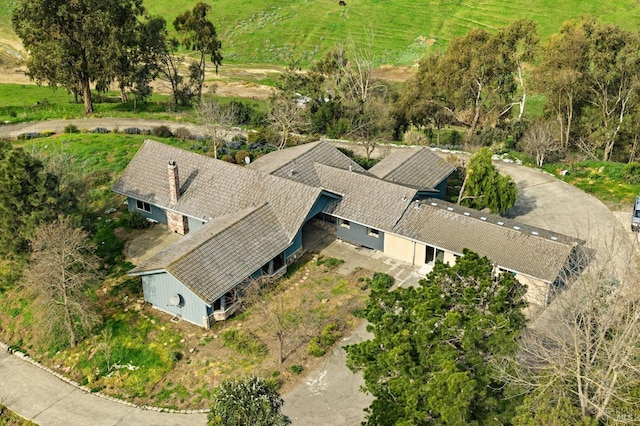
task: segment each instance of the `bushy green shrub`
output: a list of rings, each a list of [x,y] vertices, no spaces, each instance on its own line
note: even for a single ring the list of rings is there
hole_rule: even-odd
[[[73,124],[67,124],[64,129],[64,133],[68,134],[75,133],[79,133],[79,130],[77,126]]]
[[[623,172],[624,178],[627,183],[634,184],[640,183],[640,163],[636,162],[632,162],[627,164],[623,168]]]
[[[111,132],[107,129],[102,127],[96,127],[98,128],[91,129],[88,133],[104,134],[110,133]]]
[[[298,364],[294,364],[289,367],[289,371],[290,371],[293,373],[298,375],[301,374],[304,369],[303,366],[302,366]]]
[[[142,130],[136,127],[132,127],[128,128],[123,129],[123,133],[128,134],[133,134],[138,135],[142,134]]]
[[[327,325],[323,328],[321,333],[320,340],[321,344],[325,347],[329,347],[333,345],[341,336],[342,338],[342,333],[340,332],[338,324],[332,323]]]
[[[127,225],[130,229],[145,229],[149,228],[151,224],[144,215],[137,211],[131,213],[126,217],[125,221]]]
[[[226,162],[233,163],[235,162],[234,158],[229,154],[225,154],[220,157],[221,160]]]
[[[235,156],[235,160],[237,164],[245,164],[245,158],[247,157],[251,158],[249,152],[245,150],[241,150],[237,152]]]
[[[191,138],[191,133],[188,128],[182,127],[178,127],[174,132],[174,136],[178,139],[183,141],[187,140]]]
[[[322,345],[319,337],[316,337],[311,340],[308,344],[307,349],[308,354],[315,357],[320,357],[326,354],[326,350]]]
[[[154,127],[152,131],[152,134],[157,137],[169,138],[174,136],[173,133],[169,127],[165,125],[161,125],[161,126]]]
[[[264,344],[254,336],[251,334],[235,328],[226,330],[222,334],[222,341],[223,345],[234,350],[243,355],[257,357],[266,355],[267,350]]]

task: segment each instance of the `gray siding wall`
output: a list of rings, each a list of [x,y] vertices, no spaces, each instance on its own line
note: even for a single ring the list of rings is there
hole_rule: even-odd
[[[436,188],[439,192],[435,194],[434,195],[435,198],[443,199],[443,201],[446,197],[446,193],[447,187],[448,178],[444,180],[438,186],[437,184]]]
[[[127,198],[128,208],[131,213],[136,211],[148,218],[156,221],[160,223],[167,224],[167,219],[165,211],[161,209],[154,205],[150,205],[151,212],[149,212],[137,208],[137,204],[136,199],[131,198]]]
[[[189,232],[192,232],[202,227],[205,224],[200,220],[196,219],[189,217],[188,216],[188,220]]]
[[[300,229],[294,238],[293,242],[292,243],[285,251],[285,260],[287,259],[298,250],[302,247],[302,229]]]
[[[341,221],[338,219],[337,232],[337,237],[343,240],[380,251],[384,251],[384,232],[380,231],[379,230],[378,237],[369,236],[369,228],[359,224],[350,222],[349,228],[340,225]]]
[[[147,275],[142,276],[142,281],[145,301],[149,302],[155,307],[176,316],[180,316],[185,320],[204,327],[204,319],[207,315],[207,305],[201,299],[169,273],[164,272],[160,273]],[[173,306],[169,306],[171,297],[176,294],[181,295],[184,302],[182,307]]]

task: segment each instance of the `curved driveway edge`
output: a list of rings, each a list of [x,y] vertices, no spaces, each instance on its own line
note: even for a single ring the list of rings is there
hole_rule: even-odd
[[[138,425],[178,426],[199,425],[206,425],[207,415],[202,413],[194,414],[179,414],[147,410],[98,397],[66,382],[27,361],[12,355],[4,349],[0,351],[0,402],[23,417],[43,426],[57,426],[62,425],[77,426],[91,424],[95,426]]]

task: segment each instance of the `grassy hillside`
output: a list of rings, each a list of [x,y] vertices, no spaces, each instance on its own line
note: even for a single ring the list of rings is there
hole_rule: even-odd
[[[403,65],[409,64],[429,50],[445,46],[451,38],[466,33],[470,28],[481,27],[490,29],[504,26],[519,18],[530,18],[537,22],[543,37],[556,32],[564,21],[589,13],[607,22],[615,22],[628,29],[638,29],[640,24],[640,4],[635,0],[533,0],[469,0],[465,1],[385,0],[347,0],[347,6],[339,6],[338,0],[291,0],[287,2],[273,2],[265,0],[217,0],[211,2],[214,8],[213,19],[224,41],[223,45],[227,62],[247,64],[282,63],[291,52],[309,59],[349,37],[357,41],[365,41],[368,33],[373,32],[374,49],[380,63]],[[173,0],[145,0],[150,13],[163,16],[170,22],[180,13],[195,4],[198,0],[184,0],[178,8]],[[14,0],[0,0],[0,39],[12,39],[9,14]]]

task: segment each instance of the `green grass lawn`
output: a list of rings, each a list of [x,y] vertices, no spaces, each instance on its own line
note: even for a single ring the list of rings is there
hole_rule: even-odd
[[[72,95],[62,88],[53,89],[47,86],[41,86],[26,84],[0,84],[0,123],[5,122],[11,123],[52,119],[85,118],[84,107],[82,103],[76,104]],[[147,103],[138,103],[135,110],[132,101],[121,103],[117,93],[110,92],[98,97],[94,91],[94,103],[95,113],[91,115],[96,118],[103,117],[129,117],[163,119],[175,119],[176,113],[171,110],[169,96],[154,93]],[[190,111],[190,109],[179,108],[179,112]]]
[[[411,0],[347,0],[347,7],[339,6],[338,0],[294,0],[286,2],[272,2],[265,0],[218,0],[213,3],[212,19],[223,41],[226,62],[245,64],[281,64],[292,52],[309,60],[350,37],[359,42],[364,42],[373,34],[373,50],[379,62],[400,65],[408,65],[429,50],[444,47],[451,38],[465,34],[471,28],[485,28],[490,30],[507,25],[519,18],[528,18],[538,22],[540,33],[545,37],[559,30],[562,23],[588,13],[606,22],[614,22],[627,29],[637,29],[640,22],[640,7],[635,0],[605,0],[601,1],[567,0],[509,1],[503,0],[437,1]],[[194,6],[197,0],[188,0],[180,3],[179,7],[171,0],[144,1],[150,14],[164,16],[170,25],[177,15]],[[16,39],[12,33],[9,16],[14,0],[0,0],[0,38]]]

